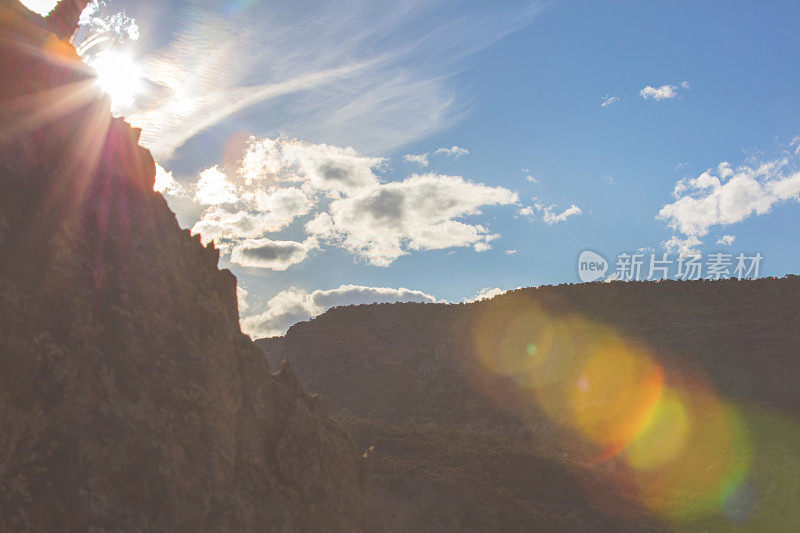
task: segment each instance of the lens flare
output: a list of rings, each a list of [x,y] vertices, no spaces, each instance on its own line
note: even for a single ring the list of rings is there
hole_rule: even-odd
[[[632,442],[625,451],[625,458],[636,470],[649,471],[674,459],[685,446],[688,435],[688,420],[685,408],[679,397],[674,391],[667,389],[659,399],[649,422],[637,439]]]
[[[687,390],[680,393],[686,414],[686,439],[678,451],[670,450],[673,455],[667,459],[658,458],[659,464],[648,469],[636,470],[643,500],[646,506],[675,522],[683,522],[716,512],[722,512],[726,499],[733,495],[744,481],[750,465],[751,451],[749,439],[741,418],[736,410],[706,391]],[[656,458],[656,449],[651,449],[642,455],[651,459]],[[667,416],[659,423],[671,424]]]
[[[601,459],[607,459],[624,449],[640,435],[654,412],[663,388],[663,377],[661,369],[642,351],[618,338],[603,339],[603,345],[596,348],[580,375],[572,394],[572,406],[575,425],[588,437],[599,444],[605,451]]]
[[[509,295],[500,303],[484,302],[472,322],[472,339],[478,359],[488,373],[515,383],[529,398],[519,401],[520,394],[494,393],[495,398],[516,398],[519,413],[531,412],[531,405],[571,435],[583,437],[585,454],[597,463],[612,460],[630,471],[642,504],[659,516],[681,526],[699,519],[741,521],[751,514],[755,499],[747,484],[753,457],[751,440],[740,412],[731,404],[720,398],[695,368],[680,368],[674,360],[667,370],[647,346],[598,321],[563,311],[564,306],[550,304],[549,308],[525,296]]]
[[[108,50],[90,63],[97,73],[97,80],[101,89],[110,96],[113,111],[118,112],[132,105],[137,95],[141,93],[143,86],[142,71],[129,53]]]

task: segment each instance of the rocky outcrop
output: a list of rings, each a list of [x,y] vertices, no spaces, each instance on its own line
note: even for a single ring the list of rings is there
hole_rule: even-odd
[[[139,132],[109,114],[108,103],[71,47],[15,2],[1,4],[0,73],[0,355],[0,530],[187,531],[351,531],[361,529],[366,485],[361,456],[345,429],[330,418],[320,400],[305,392],[286,370],[274,378],[262,353],[239,329],[234,275],[217,267],[218,251],[181,230],[163,198],[153,191],[154,165],[151,155],[137,144]]]
[[[49,30],[62,40],[69,39],[75,31],[81,14],[91,0],[60,0],[58,3],[45,19]]]

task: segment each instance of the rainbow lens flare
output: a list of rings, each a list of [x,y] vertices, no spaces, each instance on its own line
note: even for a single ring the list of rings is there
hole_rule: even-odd
[[[714,515],[731,521],[747,515],[755,497],[748,481],[754,451],[743,416],[733,405],[723,400],[695,369],[672,366],[667,370],[643,343],[630,339],[613,328],[571,312],[547,309],[537,302],[520,295],[508,295],[500,302],[485,302],[471,322],[472,342],[481,365],[502,382],[509,379],[529,395],[515,407],[521,413],[539,412],[565,430],[565,434],[581,436],[583,453],[596,464],[612,461],[631,475],[643,506],[671,523],[684,525]],[[495,397],[509,397],[498,392]]]

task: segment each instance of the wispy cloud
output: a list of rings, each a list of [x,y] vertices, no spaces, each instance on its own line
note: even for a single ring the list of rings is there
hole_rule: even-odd
[[[442,154],[447,156],[460,157],[469,154],[469,150],[458,146],[453,146],[449,148],[444,147],[436,149],[434,153],[438,154]]]
[[[429,158],[427,152],[422,154],[405,154],[403,157],[404,161],[417,164],[426,168],[429,164]]]
[[[132,123],[143,128],[142,142],[161,160],[201,132],[235,115],[240,126],[272,137],[284,132],[296,137],[357,147],[360,151],[370,153],[389,150],[432,133],[454,123],[468,111],[454,78],[469,56],[531,22],[541,9],[537,2],[518,0],[498,6],[474,2],[453,12],[451,3],[443,0],[376,3],[368,0],[343,0],[334,4],[318,0],[296,4],[271,5],[264,13],[260,3],[236,13],[220,9],[218,2],[185,0],[165,12],[157,27],[181,27],[162,48],[139,50],[149,91],[135,102],[135,112],[127,115]],[[138,20],[145,32],[154,21]],[[163,36],[147,42],[164,42]],[[246,117],[238,112],[248,108]]]
[[[430,157],[440,155],[457,158],[469,154],[469,150],[458,146],[454,146],[450,148],[442,147],[432,151],[419,154],[405,154],[403,157],[404,161],[417,164],[423,167],[427,167],[430,162]]]
[[[606,108],[611,106],[619,102],[620,98],[616,96],[613,96],[607,95],[602,99],[601,106],[601,107]]]
[[[527,181],[533,183],[539,183],[539,177],[533,175],[528,168],[522,168],[521,171]]]
[[[518,214],[530,218],[535,218],[539,215],[542,221],[549,225],[551,225],[565,221],[570,217],[582,214],[582,210],[574,204],[559,213],[555,204],[546,205],[534,199],[533,205],[523,207],[518,210]]]

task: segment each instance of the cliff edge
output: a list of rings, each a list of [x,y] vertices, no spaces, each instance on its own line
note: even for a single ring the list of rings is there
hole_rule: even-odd
[[[138,146],[139,131],[110,115],[108,102],[83,63],[53,22],[31,14],[17,2],[0,2],[0,102],[0,412],[0,530],[232,530],[302,530],[351,531],[361,529],[366,489],[361,457],[347,432],[328,416],[321,402],[301,388],[288,369],[272,377],[267,359],[239,329],[234,275],[217,267],[219,252],[180,228],[162,196],[152,191],[156,167],[149,152]]]

